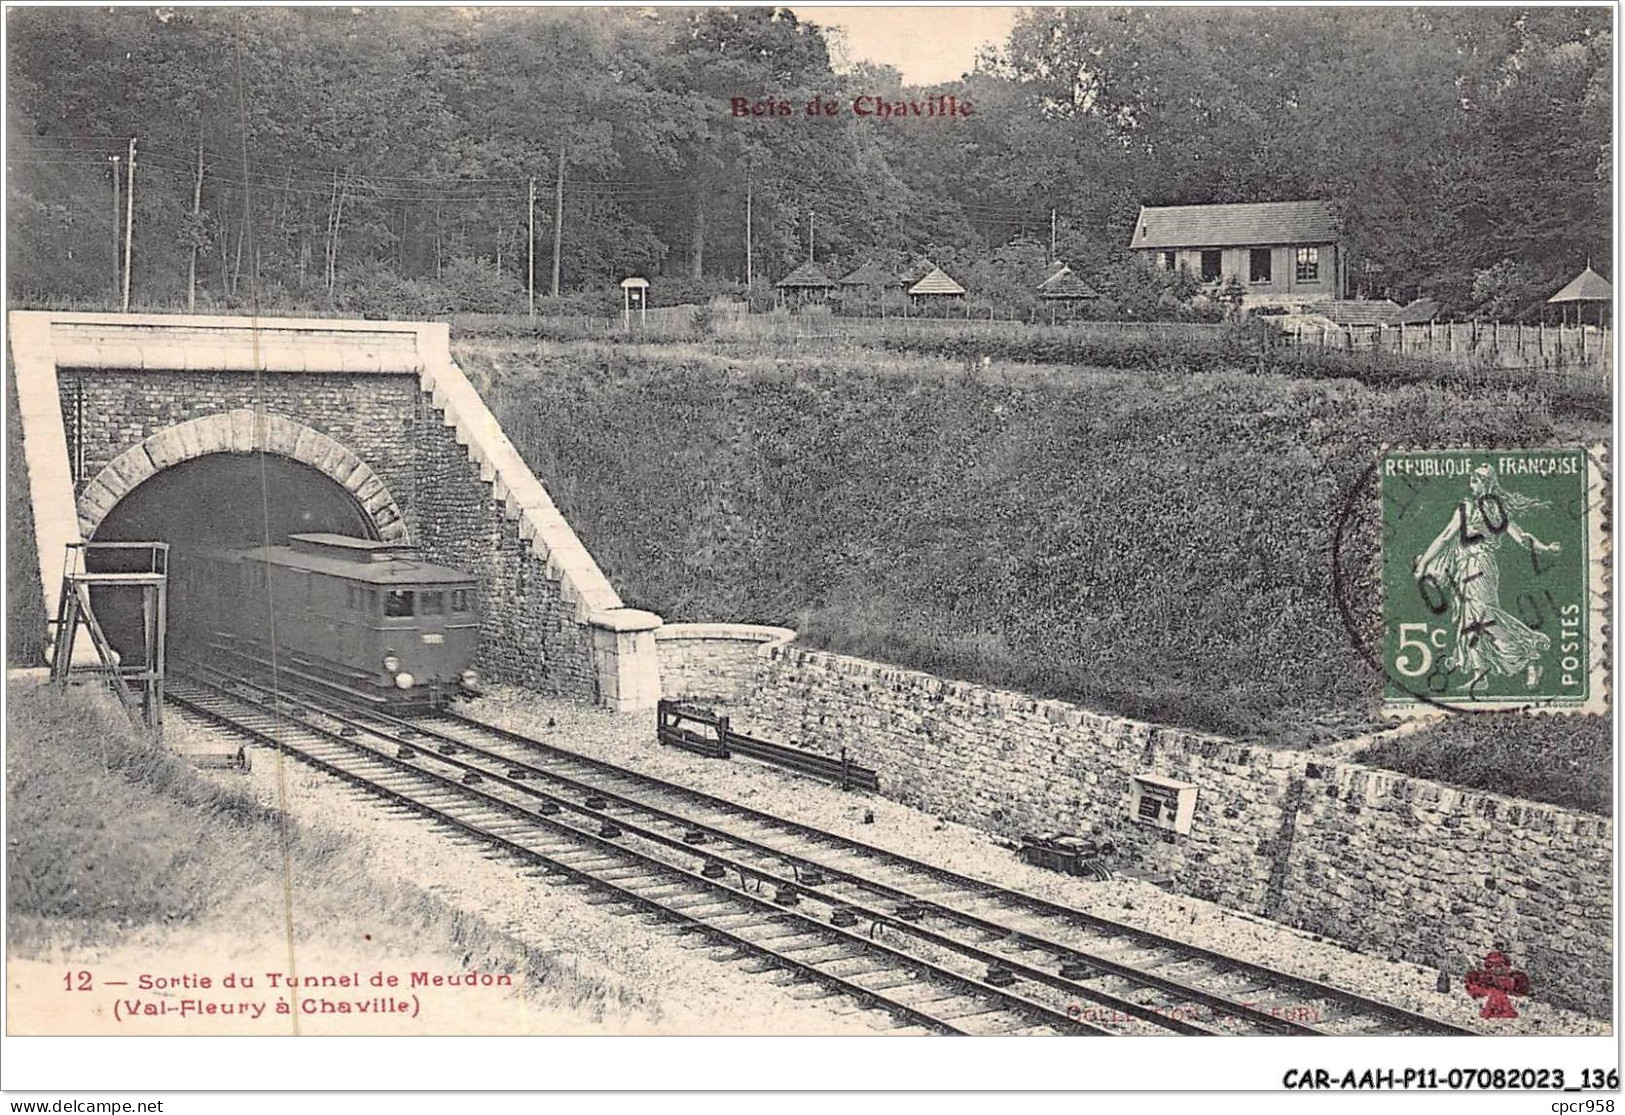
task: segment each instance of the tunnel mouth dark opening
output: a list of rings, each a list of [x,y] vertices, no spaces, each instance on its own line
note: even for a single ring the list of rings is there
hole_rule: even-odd
[[[91,541],[161,541],[169,543],[172,587],[189,557],[201,550],[286,544],[291,534],[323,532],[376,540],[378,533],[371,519],[349,491],[316,468],[278,455],[217,453],[201,456],[162,470],[133,489],[112,508],[94,532]],[[143,661],[143,623],[140,593],[118,589],[95,589],[91,606],[113,646],[127,664]],[[89,571],[126,572],[147,561],[146,551],[92,551],[86,560]],[[172,646],[185,647],[195,635],[184,593],[171,592],[169,625]]]

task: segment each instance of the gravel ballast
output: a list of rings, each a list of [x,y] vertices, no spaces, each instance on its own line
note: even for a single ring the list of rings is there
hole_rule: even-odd
[[[490,929],[550,954],[563,971],[620,989],[619,998],[648,1006],[608,1015],[589,1027],[558,1028],[558,1018],[515,1013],[507,1033],[601,1032],[706,1035],[790,1034],[825,1035],[885,1033],[893,1025],[883,1012],[859,1010],[845,997],[815,998],[821,990],[807,983],[784,986],[782,974],[746,972],[747,962],[719,962],[712,958],[733,950],[678,936],[641,915],[616,915],[588,901],[589,890],[527,875],[523,867],[424,819],[387,810],[382,800],[298,761],[255,747],[249,780],[257,797],[301,822],[343,830],[369,853],[376,873],[419,886],[483,922]],[[555,715],[581,706],[549,703],[541,707]],[[605,716],[606,729],[618,722]],[[297,920],[298,895],[292,905]]]
[[[1083,910],[1092,914],[1368,996],[1469,1029],[1488,1033],[1608,1034],[1609,1022],[1531,999],[1519,999],[1517,1020],[1485,1020],[1478,1017],[1482,1002],[1465,994],[1462,972],[1449,972],[1451,991],[1437,991],[1438,970],[1354,951],[1332,940],[1194,898],[1172,894],[1142,880],[1119,878],[1102,881],[1068,876],[1020,862],[1012,848],[986,833],[875,795],[853,792],[746,759],[714,760],[660,745],[655,741],[654,714],[618,714],[578,704],[544,699],[522,690],[493,686],[487,695],[460,710],[475,719],[752,807]]]

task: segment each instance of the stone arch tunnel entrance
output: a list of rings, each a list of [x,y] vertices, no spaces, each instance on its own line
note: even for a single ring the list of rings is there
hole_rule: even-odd
[[[286,544],[290,534],[322,532],[377,539],[379,533],[371,518],[347,489],[312,466],[272,453],[215,453],[192,458],[158,471],[126,494],[97,525],[91,541],[164,541],[170,543],[171,593],[170,630],[175,646],[185,647],[189,621],[186,596],[175,588],[187,562],[199,549],[238,548]],[[117,590],[96,590],[92,604],[112,643],[123,657],[142,654],[142,620],[139,594]],[[93,569],[115,571],[116,552],[101,552]]]
[[[33,523],[32,540],[45,628],[58,611],[63,554],[78,541],[164,538],[180,546],[213,543],[281,541],[291,532],[333,530],[422,547],[426,558],[475,572],[482,585],[479,645],[485,672],[548,694],[590,700],[621,712],[652,709],[660,695],[655,614],[627,607],[455,360],[445,323],[11,310],[6,317]],[[261,497],[261,466],[276,500]]]

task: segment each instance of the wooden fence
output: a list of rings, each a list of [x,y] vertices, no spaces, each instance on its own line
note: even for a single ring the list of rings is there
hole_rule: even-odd
[[[1332,351],[1391,353],[1481,367],[1559,369],[1574,369],[1608,373],[1612,367],[1614,343],[1612,329],[1593,326],[1562,326],[1469,322],[1392,326],[1357,326],[1337,328],[1300,327],[1285,333],[1293,345]]]

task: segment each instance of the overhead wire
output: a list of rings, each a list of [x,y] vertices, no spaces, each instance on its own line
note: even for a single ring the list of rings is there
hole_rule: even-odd
[[[247,163],[243,174],[237,175],[210,168],[210,148],[204,147],[205,181],[240,189],[246,182],[258,189],[281,193],[329,196],[336,185],[354,194],[365,194],[379,200],[435,203],[521,201],[527,197],[523,177],[489,178],[380,174],[350,165],[324,169],[289,163]],[[692,194],[691,178],[610,179],[565,177],[565,195],[590,200],[657,202],[682,198]],[[962,215],[985,223],[1039,221],[1050,217],[1047,207],[960,200],[952,204]],[[195,176],[196,150],[185,152],[164,145],[143,146],[143,164]],[[827,183],[819,184],[819,197],[837,196],[864,201],[869,195],[865,188]],[[216,152],[213,167],[223,165],[223,158]],[[93,160],[101,153],[85,151],[85,158]],[[24,150],[28,154],[57,154],[57,150],[36,152]],[[16,159],[20,162],[43,162],[37,159]]]

